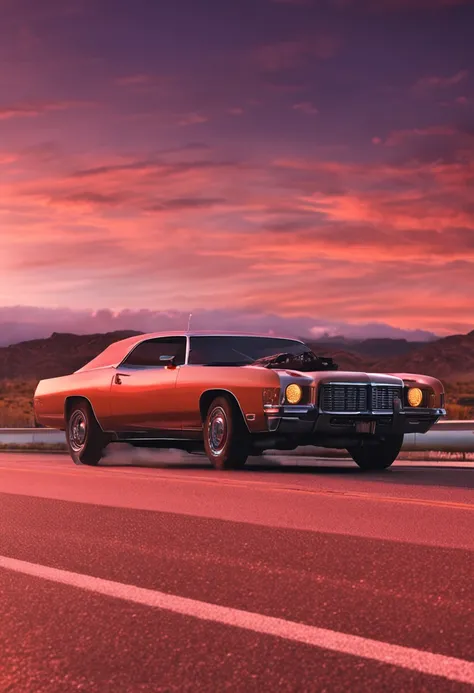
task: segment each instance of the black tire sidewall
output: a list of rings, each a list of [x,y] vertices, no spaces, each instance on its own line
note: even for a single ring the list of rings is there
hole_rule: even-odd
[[[79,402],[72,407],[68,416],[66,434],[67,443],[70,455],[74,462],[79,465],[85,465],[96,466],[100,461],[105,443],[104,437],[102,432],[89,405],[85,402]],[[83,448],[79,451],[74,450],[70,443],[69,427],[70,421],[74,413],[80,411],[86,418],[87,426],[85,443]]]
[[[375,445],[371,445],[349,448],[348,451],[358,466],[364,471],[381,471],[390,467],[397,458],[400,452],[403,442],[404,435],[395,435],[385,440],[378,441]]]
[[[204,447],[208,458],[216,469],[233,469],[243,467],[248,456],[248,430],[243,421],[241,413],[237,406],[226,397],[221,396],[214,399],[209,408],[204,421]],[[227,438],[223,449],[217,454],[210,448],[209,441],[209,426],[211,417],[214,410],[218,407],[222,409],[226,417],[227,429]]]

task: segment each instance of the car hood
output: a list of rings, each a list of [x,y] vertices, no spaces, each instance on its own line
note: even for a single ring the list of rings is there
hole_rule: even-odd
[[[403,379],[397,376],[380,373],[374,373],[347,371],[325,371],[303,372],[294,370],[279,369],[275,371],[281,375],[297,377],[312,381],[312,384],[336,383],[363,384],[387,384],[395,386],[399,386],[403,385]]]

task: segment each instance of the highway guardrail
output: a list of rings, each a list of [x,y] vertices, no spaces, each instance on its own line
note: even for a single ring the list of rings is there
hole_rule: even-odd
[[[404,451],[470,452],[474,452],[474,420],[465,421],[461,420],[444,420],[435,424],[431,430],[424,434],[414,433],[405,435],[403,447]],[[47,428],[0,428],[0,445],[32,445],[36,444],[47,445],[65,444],[66,440],[64,431]],[[297,455],[298,451],[292,451],[288,454]]]

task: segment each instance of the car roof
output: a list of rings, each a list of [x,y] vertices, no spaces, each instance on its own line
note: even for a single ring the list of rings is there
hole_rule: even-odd
[[[276,335],[256,333],[249,333],[225,331],[200,331],[190,330],[188,331],[172,331],[148,333],[137,335],[114,342],[110,345],[97,356],[81,368],[75,372],[81,372],[101,368],[118,366],[131,351],[135,346],[144,341],[161,338],[170,337],[192,337],[205,336],[224,337],[228,336],[269,338],[278,339],[288,339],[297,342],[303,343],[302,340],[291,337]]]

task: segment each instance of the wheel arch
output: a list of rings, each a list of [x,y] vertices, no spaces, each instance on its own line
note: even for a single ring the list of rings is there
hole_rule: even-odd
[[[201,393],[199,404],[200,413],[202,422],[204,423],[205,417],[213,400],[221,396],[225,397],[231,401],[237,408],[241,415],[246,427],[250,431],[246,418],[241,405],[236,395],[229,390],[222,388],[212,388]]]
[[[65,398],[64,407],[64,416],[65,426],[67,426],[68,418],[72,407],[75,402],[86,402],[90,408],[95,420],[102,432],[104,431],[98,419],[93,406],[89,398],[83,395],[69,395]]]

